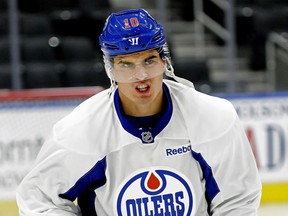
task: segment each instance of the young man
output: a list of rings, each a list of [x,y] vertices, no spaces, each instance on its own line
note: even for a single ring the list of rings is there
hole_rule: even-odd
[[[195,90],[190,82],[174,75],[162,27],[143,9],[121,11],[111,15],[107,20],[100,39],[107,74],[111,81],[111,88],[96,95],[82,103],[70,114],[55,124],[53,137],[45,143],[32,170],[24,179],[17,192],[17,199],[21,216],[80,215],[90,216],[97,215],[150,216],[154,215],[197,216],[211,215],[232,216],[255,216],[261,196],[261,185],[254,159],[244,131],[233,107],[228,101],[203,94]],[[163,73],[172,78],[180,82],[163,80]]]

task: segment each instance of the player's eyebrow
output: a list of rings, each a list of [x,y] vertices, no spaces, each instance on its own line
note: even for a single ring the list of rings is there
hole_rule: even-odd
[[[118,64],[127,63],[134,63],[130,61],[125,59],[125,57],[120,59],[116,62],[113,62]],[[144,61],[150,60],[158,57],[156,56],[158,55],[152,54],[151,55],[144,59]]]
[[[133,63],[130,61],[125,59],[120,59],[118,62],[114,62],[119,64],[128,63]]]
[[[158,57],[156,56],[158,55],[151,55],[151,56],[145,59],[145,61],[150,60]]]

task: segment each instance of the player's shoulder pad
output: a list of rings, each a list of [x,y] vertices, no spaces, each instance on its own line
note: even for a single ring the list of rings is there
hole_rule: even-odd
[[[76,151],[87,151],[87,147],[89,149],[86,143],[91,143],[91,139],[95,141],[95,137],[100,131],[104,130],[106,124],[104,123],[111,121],[111,110],[113,106],[113,96],[109,96],[108,93],[109,90],[107,89],[89,98],[76,107],[72,112],[63,118],[54,125],[53,130],[53,137],[56,142],[66,147]]]
[[[190,132],[197,131],[197,135],[193,134],[193,137],[197,137],[197,142],[201,142],[207,139],[213,139],[213,137],[217,137],[223,134],[233,126],[238,117],[234,107],[231,102],[225,99],[217,97],[202,93],[192,88],[172,81],[164,82],[168,84],[172,99],[177,105],[183,114],[187,127]]]

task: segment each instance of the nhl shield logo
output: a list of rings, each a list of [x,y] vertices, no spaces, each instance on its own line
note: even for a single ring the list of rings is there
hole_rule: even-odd
[[[153,137],[151,132],[147,131],[148,132],[143,132],[141,133],[142,139],[143,142],[147,143],[151,143],[153,141]]]
[[[193,207],[195,204],[193,197],[193,190],[190,181],[182,174],[174,170],[162,168],[152,169],[136,172],[122,183],[114,200],[114,209],[115,215],[122,216],[138,216],[159,215],[192,216],[194,215]]]

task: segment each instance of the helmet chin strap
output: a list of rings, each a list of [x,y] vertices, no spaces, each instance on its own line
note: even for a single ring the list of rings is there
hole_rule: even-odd
[[[174,73],[174,69],[169,58],[167,57],[165,57],[165,59],[167,63],[166,69],[165,71],[165,75],[171,78],[172,78],[178,82],[192,88],[194,88],[194,84],[188,80],[185,79],[177,76]]]

